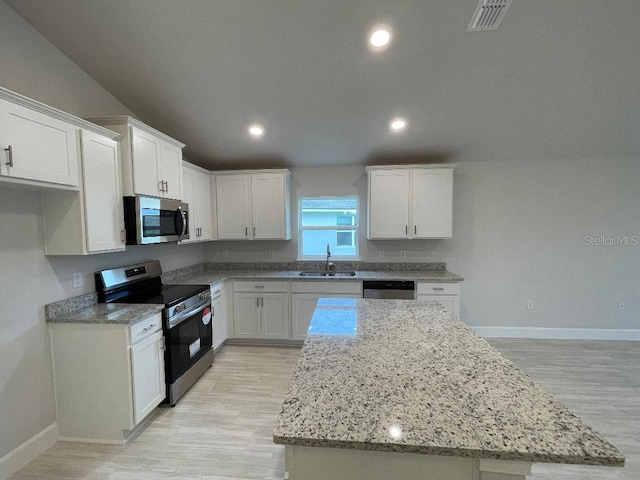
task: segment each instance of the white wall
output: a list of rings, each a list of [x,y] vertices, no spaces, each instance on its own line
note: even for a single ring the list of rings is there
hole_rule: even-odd
[[[286,242],[222,242],[208,244],[205,250],[206,261],[268,261],[268,249],[275,249],[275,261],[293,261],[297,255],[297,196],[318,195],[361,195],[361,258],[367,261],[379,261],[378,250],[385,250],[385,261],[446,261],[449,270],[464,277],[462,288],[462,316],[469,325],[488,326],[640,329],[640,246],[585,246],[584,236],[637,235],[640,243],[640,158],[609,158],[605,159],[569,159],[489,161],[459,161],[455,173],[454,240],[389,241],[366,241],[366,180],[363,166],[292,168],[292,192],[293,240]],[[534,309],[526,310],[527,300],[534,300]],[[407,259],[399,259],[400,250],[407,250]],[[625,309],[617,310],[618,301],[624,302]],[[228,250],[229,257],[222,257],[223,250]]]
[[[93,276],[95,271],[150,259],[160,259],[163,269],[168,270],[203,262],[203,248],[199,245],[163,245],[128,248],[126,253],[106,254],[88,257],[44,257],[41,197],[39,193],[12,188],[0,183],[0,348],[0,458],[56,421],[48,332],[44,318],[44,304],[95,290]],[[0,1],[0,85],[78,116],[132,114],[126,108]],[[73,289],[71,280],[73,272],[82,272],[85,278],[85,288]]]

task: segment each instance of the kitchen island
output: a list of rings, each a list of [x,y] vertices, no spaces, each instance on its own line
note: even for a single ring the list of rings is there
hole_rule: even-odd
[[[489,480],[525,479],[533,462],[623,466],[624,458],[619,451],[548,394],[517,367],[460,321],[445,312],[441,305],[423,301],[320,299],[273,435],[274,442],[286,445],[286,469],[289,480],[361,479],[378,480],[391,478],[414,479]]]

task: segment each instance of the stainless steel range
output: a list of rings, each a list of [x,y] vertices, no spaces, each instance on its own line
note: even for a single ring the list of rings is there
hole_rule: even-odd
[[[208,285],[163,285],[161,279],[162,268],[157,260],[144,263],[96,272],[96,287],[99,303],[146,303],[163,304],[163,329],[165,337],[165,377],[167,385],[167,397],[164,403],[174,406],[179,399],[213,363],[212,336],[212,318],[210,289]]]

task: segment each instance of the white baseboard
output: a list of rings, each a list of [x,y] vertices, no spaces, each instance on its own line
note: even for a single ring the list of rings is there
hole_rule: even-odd
[[[640,341],[640,329],[606,329],[584,328],[546,328],[524,327],[480,327],[470,326],[474,331],[482,337],[505,338],[549,339],[593,340],[627,340]]]
[[[0,459],[0,480],[6,480],[12,475],[49,448],[59,439],[58,427],[57,423],[53,423],[11,451]]]

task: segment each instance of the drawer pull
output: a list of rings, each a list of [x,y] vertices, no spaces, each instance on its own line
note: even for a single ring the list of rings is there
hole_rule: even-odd
[[[253,288],[258,289],[263,289],[266,287],[263,285],[258,285],[260,286],[256,286]]]
[[[12,167],[14,166],[13,161],[13,152],[11,144],[10,146],[9,144],[8,148],[3,149],[7,152],[8,152],[8,160],[5,164],[10,167]]]
[[[156,326],[155,324],[152,324],[147,327],[143,328],[142,331],[147,331]]]
[[[444,291],[444,288],[440,287],[433,287],[433,290],[436,291]]]

